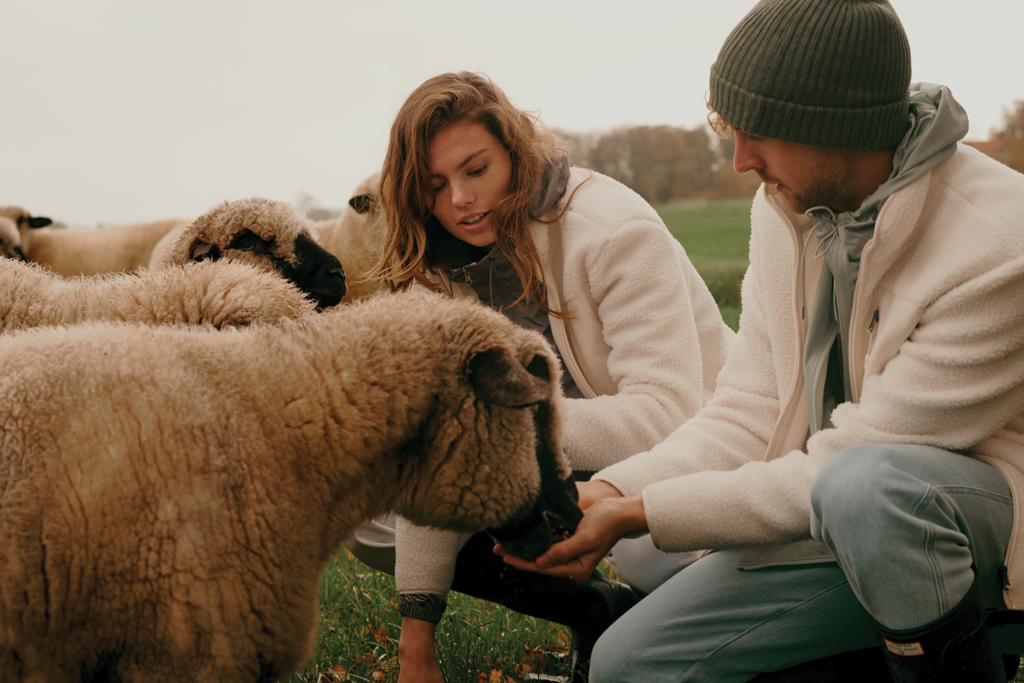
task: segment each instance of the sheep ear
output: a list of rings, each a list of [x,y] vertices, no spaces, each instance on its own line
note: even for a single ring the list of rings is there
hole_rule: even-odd
[[[218,259],[220,255],[220,249],[218,245],[205,243],[200,241],[193,244],[190,251],[190,261],[200,261],[209,260],[214,261]]]
[[[28,220],[28,226],[33,229],[37,228],[41,228],[52,224],[52,220],[47,217],[29,217]]]
[[[362,194],[350,198],[349,203],[352,208],[359,214],[364,214],[370,211],[372,204],[372,199],[371,195],[366,194]]]
[[[515,408],[521,408],[550,400],[552,391],[550,385],[547,365],[541,357],[535,357],[528,367],[524,367],[507,349],[498,347],[476,354],[469,362],[469,382],[473,386],[476,396],[486,403]]]

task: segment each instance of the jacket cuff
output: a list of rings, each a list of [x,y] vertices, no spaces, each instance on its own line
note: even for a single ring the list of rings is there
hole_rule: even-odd
[[[445,596],[434,593],[405,593],[400,595],[399,606],[399,612],[401,616],[415,618],[437,624],[440,620],[446,608],[446,601]]]

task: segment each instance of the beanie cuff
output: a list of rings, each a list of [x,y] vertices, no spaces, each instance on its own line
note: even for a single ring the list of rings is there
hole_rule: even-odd
[[[709,102],[711,108],[737,129],[745,133],[815,147],[856,151],[871,151],[896,148],[909,128],[909,92],[898,101],[867,108],[847,108],[814,106],[787,102],[750,92],[722,78],[712,65]]]

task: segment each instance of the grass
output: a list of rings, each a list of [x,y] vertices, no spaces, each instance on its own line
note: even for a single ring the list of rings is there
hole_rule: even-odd
[[[736,200],[690,200],[661,205],[655,207],[671,233],[683,246],[689,258],[706,283],[719,306],[725,322],[737,330],[740,306],[740,285],[748,264],[749,223],[750,199]]]
[[[313,683],[397,681],[400,619],[397,609],[397,594],[392,576],[368,568],[343,549],[325,568],[321,578],[320,597],[321,622],[313,659],[291,679],[291,683]],[[529,672],[557,673],[564,669],[570,636],[566,628],[553,623],[521,615],[494,604],[451,592],[448,597],[448,610],[438,629],[437,650],[443,674],[449,683],[513,683]]]

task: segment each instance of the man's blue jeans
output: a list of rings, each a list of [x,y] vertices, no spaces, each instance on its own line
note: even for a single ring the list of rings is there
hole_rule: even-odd
[[[1002,606],[998,576],[1013,525],[1009,486],[993,467],[972,458],[932,447],[897,445],[855,447],[836,454],[821,469],[812,490],[811,532],[828,545],[840,563],[775,566],[752,570],[738,570],[739,549],[716,551],[676,574],[615,623],[598,641],[591,663],[592,683],[620,681],[740,683],[763,671],[773,671],[840,652],[877,646],[876,638],[860,604],[888,628],[903,630],[928,624],[956,605],[972,584],[976,567],[985,596],[996,606]]]

